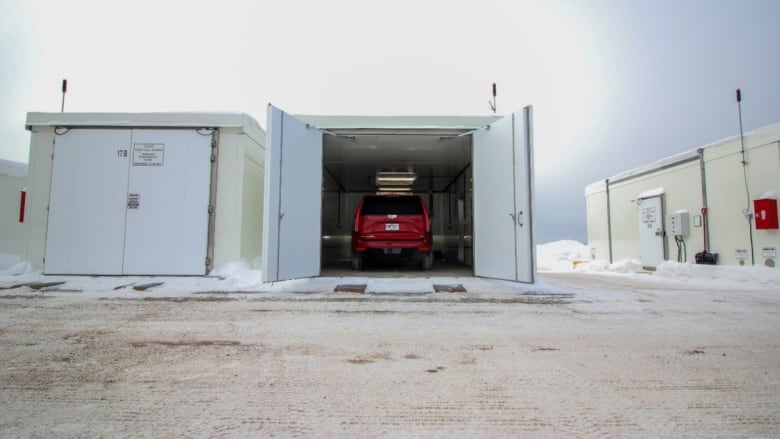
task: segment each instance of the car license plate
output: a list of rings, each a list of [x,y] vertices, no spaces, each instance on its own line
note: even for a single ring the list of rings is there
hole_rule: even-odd
[[[388,231],[398,231],[399,229],[399,224],[395,223],[386,223],[385,226],[385,230]]]

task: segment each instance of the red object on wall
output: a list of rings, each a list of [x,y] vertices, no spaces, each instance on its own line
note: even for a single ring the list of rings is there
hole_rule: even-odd
[[[755,221],[756,229],[778,229],[778,218],[777,199],[756,199],[754,203]]]
[[[24,190],[20,191],[20,203],[19,218],[19,222],[22,223],[24,222],[25,213],[26,197],[26,192],[27,191]]]

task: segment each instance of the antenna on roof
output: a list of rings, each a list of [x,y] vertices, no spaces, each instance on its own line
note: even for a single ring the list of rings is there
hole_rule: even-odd
[[[64,112],[65,98],[65,97],[67,90],[67,79],[63,79],[62,82],[62,95],[61,112]]]
[[[493,98],[491,102],[489,99],[489,103],[490,107],[494,114],[496,113],[496,84],[495,81],[492,85],[492,96]]]
[[[741,105],[742,99],[741,91],[738,87],[736,90],[736,97],[738,108],[740,134],[741,154],[742,159],[741,163],[743,167],[743,174],[745,186],[747,206],[743,211],[743,213],[748,222],[748,226],[750,242],[751,260],[751,265],[755,265],[754,243],[752,221],[753,217],[753,213],[750,208],[750,193],[748,184],[747,169],[748,164],[745,158],[745,153],[744,134],[743,129]]]

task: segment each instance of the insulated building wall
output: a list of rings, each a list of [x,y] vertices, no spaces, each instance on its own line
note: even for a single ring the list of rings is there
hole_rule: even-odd
[[[745,135],[745,146],[744,167],[740,139],[736,138],[715,147],[705,149],[705,164],[708,193],[708,218],[710,229],[711,251],[717,253],[719,264],[764,265],[776,263],[776,252],[780,244],[780,235],[777,230],[756,230],[752,202],[767,193],[778,194],[780,187],[780,124]],[[751,237],[754,244],[751,249]]]
[[[689,222],[699,212],[701,205],[701,195],[698,162],[695,155],[683,159],[683,162],[659,171],[637,176],[611,179],[609,189],[611,213],[613,262],[624,259],[641,259],[640,234],[640,200],[649,194],[657,194],[661,197],[662,217],[673,212],[684,211],[689,212]],[[699,229],[690,224],[691,235],[683,237],[687,251],[683,256],[683,260],[692,260],[694,254],[702,248],[703,240]],[[665,258],[676,260],[677,249],[674,238],[664,232],[665,236],[662,242]]]
[[[775,198],[780,190],[780,124],[774,124],[744,134],[744,158],[742,151],[742,138],[736,136],[629,171],[589,185],[586,189],[589,243],[596,255],[596,259],[608,260],[610,245],[612,249],[612,260],[639,259],[642,252],[638,225],[640,220],[636,204],[643,194],[656,193],[661,196],[664,215],[686,212],[687,228],[689,235],[683,237],[685,248],[681,261],[693,262],[696,254],[705,249],[705,240],[709,252],[717,254],[717,263],[732,265],[757,265],[776,266],[777,250],[780,245],[780,232],[776,229],[761,229],[756,227],[754,201],[763,197]],[[678,260],[677,241],[670,230],[664,230],[665,260]],[[611,213],[608,219],[604,212],[607,202]]]
[[[762,265],[772,267],[778,267],[778,250],[780,250],[780,229],[775,228],[763,229],[757,229],[758,217],[761,213],[756,211],[753,204],[754,200],[767,196],[776,198],[780,193],[780,140],[765,142],[759,146],[750,148],[747,156],[748,178],[748,189],[751,196],[751,209],[754,216],[752,225],[754,246],[753,253],[755,260],[755,265]],[[774,210],[775,219],[780,216],[780,212]],[[780,139],[779,134],[775,139]]]
[[[29,113],[27,124],[31,137],[27,223],[30,232],[27,241],[27,257],[34,266],[52,274],[165,274],[182,275],[205,274],[213,267],[243,258],[252,261],[259,258],[262,208],[263,142],[264,134],[258,123],[243,113]],[[89,179],[97,179],[102,185],[92,185]],[[122,172],[130,176],[123,182]],[[117,240],[106,238],[118,234]]]
[[[19,212],[23,203],[26,203],[26,186],[27,164],[0,160],[0,270],[9,268],[25,259],[26,247],[26,229],[23,222],[23,212]]]
[[[591,251],[591,256],[594,260],[611,261],[609,233],[609,221],[610,207],[607,202],[606,182],[602,181],[598,181],[587,186],[585,190],[588,240],[588,245]]]
[[[708,205],[707,217],[710,239],[710,251],[718,254],[718,263],[731,265],[738,264],[738,260],[744,260],[749,264],[749,260],[740,258],[749,258],[749,253],[750,230],[744,210],[748,208],[749,202],[745,187],[745,177],[742,170],[740,147],[739,142],[732,142],[705,152],[705,169],[707,181]],[[740,259],[737,259],[737,250],[741,250],[739,254]]]

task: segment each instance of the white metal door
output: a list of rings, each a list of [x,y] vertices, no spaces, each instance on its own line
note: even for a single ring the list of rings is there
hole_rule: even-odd
[[[492,123],[488,128],[473,134],[474,246],[474,275],[479,276],[525,282],[535,282],[535,255],[532,224],[533,192],[533,161],[532,108],[530,107]]]
[[[644,267],[656,267],[665,260],[665,243],[663,219],[663,196],[658,196],[638,199],[637,201],[639,212],[639,221],[638,225],[639,229],[640,261]]]
[[[123,274],[151,274],[200,275],[206,274],[206,267],[211,169],[211,151],[212,133],[195,130],[163,129],[133,129],[132,134],[132,145],[129,153],[130,165],[126,204],[127,208]]]
[[[129,153],[131,132],[126,129],[72,129],[55,137],[44,269],[45,274],[120,274],[122,270]]]
[[[322,172],[322,134],[313,127],[269,104],[267,115],[267,135],[265,181],[266,195],[264,201],[263,240],[262,249],[262,279],[266,282],[305,277],[318,276],[320,271]]]

